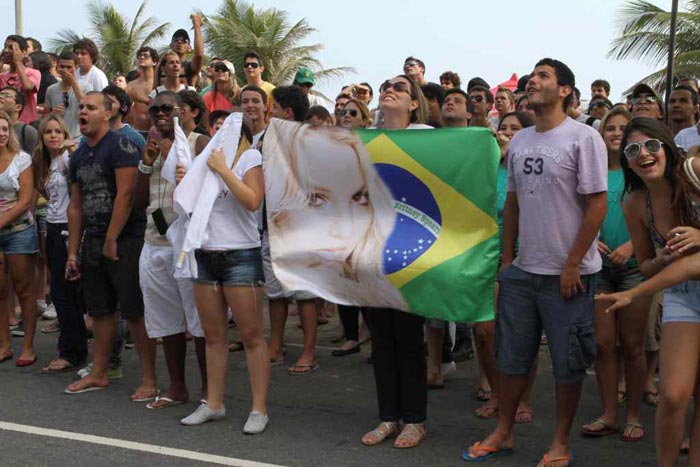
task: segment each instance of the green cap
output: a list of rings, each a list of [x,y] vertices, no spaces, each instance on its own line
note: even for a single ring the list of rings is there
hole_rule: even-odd
[[[300,67],[295,76],[294,82],[300,84],[308,84],[315,85],[315,77],[314,72],[309,69],[305,67]]]

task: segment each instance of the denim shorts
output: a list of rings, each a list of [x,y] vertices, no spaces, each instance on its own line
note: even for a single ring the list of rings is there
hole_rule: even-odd
[[[264,282],[262,264],[261,247],[238,250],[214,251],[196,250],[195,255],[197,266],[197,278],[192,280],[198,283],[226,286],[261,286]]]
[[[596,273],[596,283],[597,291],[601,292],[610,293],[620,292],[629,290],[635,287],[645,280],[638,267],[634,267],[630,268],[625,266],[619,267],[610,267],[604,265],[600,272]]]
[[[700,323],[700,281],[692,280],[680,283],[668,289],[664,293],[662,319],[663,324],[671,322],[679,322]]]
[[[498,369],[506,375],[527,375],[539,350],[542,329],[546,334],[552,362],[555,382],[565,384],[577,383],[584,379],[586,369],[594,362],[596,350],[593,328],[595,281],[594,275],[581,275],[584,291],[568,301],[560,293],[560,276],[540,275],[527,272],[511,265],[499,274],[498,314],[496,324],[496,358]]]
[[[0,251],[7,255],[27,255],[39,253],[38,236],[35,225],[33,224],[24,229],[16,232],[4,234],[0,234]]]

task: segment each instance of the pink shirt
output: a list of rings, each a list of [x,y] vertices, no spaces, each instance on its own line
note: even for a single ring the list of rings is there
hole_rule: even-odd
[[[0,89],[10,85],[24,94],[25,102],[24,108],[20,115],[19,120],[24,123],[28,124],[38,119],[37,110],[37,94],[41,80],[41,73],[37,70],[30,68],[25,68],[25,73],[34,84],[34,88],[29,91],[23,91],[21,82],[17,73],[8,72],[0,73]]]

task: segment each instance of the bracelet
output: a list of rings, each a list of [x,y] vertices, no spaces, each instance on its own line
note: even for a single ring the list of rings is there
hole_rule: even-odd
[[[138,167],[138,171],[142,173],[148,175],[152,175],[153,171],[154,170],[152,166],[145,165],[142,161],[140,161]]]
[[[77,259],[75,258],[69,258],[65,261],[68,262],[77,262]]]

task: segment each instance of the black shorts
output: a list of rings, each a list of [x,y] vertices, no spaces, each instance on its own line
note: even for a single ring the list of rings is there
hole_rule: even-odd
[[[117,242],[117,252],[119,260],[115,262],[108,259],[103,255],[104,238],[86,236],[83,245],[81,263],[82,286],[85,305],[89,316],[102,316],[115,313],[119,307],[122,318],[126,319],[143,316],[144,312],[143,300],[139,282],[139,260],[144,241],[143,237],[120,238]]]

